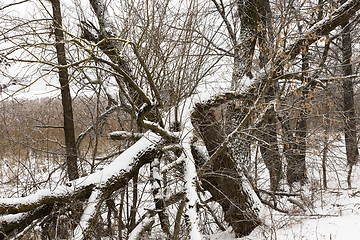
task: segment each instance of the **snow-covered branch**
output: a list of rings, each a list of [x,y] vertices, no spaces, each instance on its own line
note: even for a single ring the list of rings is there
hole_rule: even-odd
[[[286,53],[283,59],[287,60],[291,60],[295,58],[299,54],[303,51],[307,49],[311,44],[315,42],[323,36],[327,35],[329,33],[333,30],[338,26],[347,21],[356,14],[356,13],[360,8],[360,0],[349,0],[343,4],[333,12],[326,17],[322,20],[313,25],[313,26],[294,42]]]
[[[14,198],[0,198],[0,214],[14,214],[24,212],[34,211],[34,209],[42,207],[50,207],[56,202],[60,202],[73,201],[73,199],[80,199],[87,198],[94,188],[100,190],[102,199],[107,198],[112,192],[125,186],[138,170],[145,164],[151,162],[159,150],[159,146],[162,142],[162,138],[155,134],[149,131],[137,142],[118,157],[110,164],[102,170],[85,177],[74,180],[65,185],[61,185],[53,189],[46,189],[40,190],[36,193],[26,197]],[[16,226],[12,225],[14,227],[13,231]]]
[[[99,197],[99,193],[100,193],[98,189],[95,189],[91,194],[86,204],[86,206],[83,212],[79,223],[74,232],[74,236],[73,236],[72,240],[81,240],[85,238],[85,233],[90,225],[90,220],[94,218],[94,216],[96,216],[98,208],[97,207],[100,201]]]
[[[184,134],[187,137],[183,140],[185,159],[184,163],[185,167],[185,174],[184,178],[187,195],[186,194],[187,200],[185,206],[185,212],[189,218],[190,226],[190,239],[197,240],[202,238],[199,227],[199,219],[197,213],[197,204],[199,204],[199,201],[196,190],[197,174],[195,165],[195,161],[192,154],[191,149],[191,143],[194,136],[192,132],[193,130],[192,124],[189,121],[185,126],[188,132]]]
[[[125,131],[113,131],[115,132],[111,132],[109,135],[112,140],[126,140],[131,139],[133,138],[137,140],[141,138],[144,135],[140,133],[133,133]]]

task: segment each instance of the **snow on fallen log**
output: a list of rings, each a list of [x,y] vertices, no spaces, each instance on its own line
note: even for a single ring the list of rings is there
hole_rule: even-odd
[[[111,132],[109,135],[112,140],[126,140],[134,138],[137,140],[141,138],[144,135],[141,133],[135,133],[124,131],[113,131],[115,132]]]
[[[197,209],[197,205],[199,201],[196,190],[197,173],[193,158],[191,153],[190,146],[184,151],[186,152],[187,156],[185,163],[185,175],[184,180],[185,178],[186,197],[187,199],[185,207],[186,207],[185,214],[189,217],[188,220],[190,224],[190,239],[198,240],[202,239],[199,227],[199,220],[196,209]]]
[[[0,239],[4,239],[5,238],[16,230],[19,232],[23,229],[24,229],[37,219],[47,215],[51,212],[52,209],[53,208],[46,204],[44,204],[27,212],[23,213],[4,215],[6,216],[0,216],[0,227],[1,225]]]
[[[94,217],[92,216],[96,215],[97,207],[96,207],[100,201],[99,200],[98,195],[99,197],[99,190],[95,189],[91,194],[87,202],[79,223],[75,230],[74,231],[74,235],[72,239],[73,240],[81,240],[85,238],[85,234],[84,233],[88,228],[90,224],[89,221]]]
[[[28,211],[45,204],[51,205],[58,201],[67,201],[75,197],[76,199],[86,197],[90,194],[92,189],[97,188],[103,192],[106,191],[113,191],[125,186],[128,181],[141,166],[151,161],[162,139],[162,138],[150,131],[148,131],[142,138],[119,156],[110,164],[102,170],[81,178],[71,181],[65,185],[61,185],[53,189],[44,189],[25,197],[15,198],[0,198],[0,214],[13,214]]]
[[[141,222],[140,224],[135,227],[129,235],[128,240],[137,240],[141,239],[142,233],[143,233],[147,230],[151,229],[151,228],[155,221],[154,216],[150,216],[150,214],[148,214]]]
[[[184,149],[182,154],[185,155],[184,162],[185,170],[185,174],[184,178],[185,182],[186,196],[187,200],[185,204],[185,213],[188,217],[188,220],[190,224],[190,239],[199,240],[203,238],[200,232],[199,225],[199,218],[197,212],[197,206],[199,203],[199,201],[196,189],[196,183],[198,179],[197,174],[194,158],[191,151],[191,145],[194,138],[194,128],[190,120],[190,110],[183,115],[185,122],[183,134],[184,138],[182,144]],[[192,108],[188,108],[189,110]]]

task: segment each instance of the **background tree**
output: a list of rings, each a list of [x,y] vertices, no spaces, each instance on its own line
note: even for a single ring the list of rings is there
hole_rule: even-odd
[[[343,58],[342,62],[343,68],[343,75],[344,77],[342,85],[343,89],[343,101],[345,137],[346,151],[347,160],[349,167],[348,179],[348,183],[349,189],[351,186],[351,174],[353,165],[357,162],[359,156],[358,147],[357,133],[356,126],[356,119],[354,99],[353,79],[351,77],[353,74],[353,70],[351,58],[352,58],[352,43],[351,30],[352,26],[349,21],[345,21],[347,22],[342,23],[342,52]],[[345,3],[342,0],[341,3]]]
[[[67,169],[69,180],[73,180],[79,177],[78,169],[77,164],[77,152],[75,140],[75,134],[73,116],[72,103],[72,99],[70,94],[69,77],[68,71],[66,67],[67,63],[65,52],[64,35],[62,29],[62,15],[59,0],[52,0],[51,2],[53,10],[53,22],[55,30],[54,31],[56,44],[55,44],[58,63],[61,66],[58,71],[61,90],[64,122],[63,124],[65,139],[66,149]]]

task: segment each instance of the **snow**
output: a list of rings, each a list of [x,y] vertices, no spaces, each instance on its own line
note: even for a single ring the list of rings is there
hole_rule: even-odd
[[[194,103],[206,100],[211,96],[207,93],[200,95],[196,95],[195,99],[191,98],[184,101],[181,108],[179,107],[181,114],[181,118],[180,122],[185,124],[183,128],[182,137],[182,145],[184,149],[182,154],[179,159],[180,161],[184,160],[185,172],[184,180],[185,180],[186,197],[187,199],[185,207],[185,211],[189,221],[190,225],[190,231],[189,235],[190,239],[197,240],[203,239],[199,228],[199,221],[196,207],[199,202],[198,196],[196,190],[197,173],[195,163],[191,151],[191,143],[193,139],[194,128],[192,124],[190,119],[192,111],[194,107]]]
[[[154,217],[145,216],[147,217],[137,226],[133,229],[128,238],[130,240],[136,240],[140,238],[140,235],[144,229],[145,228],[152,224],[154,221]]]
[[[160,168],[156,167],[160,165],[160,162],[158,158],[155,158],[152,163],[153,172],[153,176],[154,180],[157,180],[161,181],[162,179],[162,178],[160,174],[159,169]]]
[[[340,239],[355,239],[359,238],[360,234],[360,228],[359,215],[348,215],[350,216],[338,217],[326,217],[318,219],[310,219],[305,221],[302,225],[298,225],[294,226],[292,230],[289,229],[277,231],[277,235],[280,237],[277,239],[302,239],[306,240],[317,239],[333,239],[331,240]]]
[[[286,240],[353,240],[360,238],[360,196],[359,191],[355,189],[350,190],[340,190],[335,193],[330,190],[324,193],[323,200],[327,205],[322,207],[320,206],[316,207],[313,214],[304,214],[297,216],[289,216],[275,211],[268,208],[262,212],[263,216],[264,224],[256,229],[248,236],[236,239],[230,228],[223,232],[214,234],[210,236],[211,240],[261,240],[265,239]],[[356,174],[360,174],[359,169]]]
[[[133,133],[125,131],[115,131],[108,134],[111,138],[115,137],[116,138],[123,139],[135,137],[133,138],[139,138],[143,135],[140,133]]]
[[[0,216],[0,222],[8,222],[6,223],[16,222],[24,216],[27,214],[25,213],[16,213],[18,214],[14,214],[8,215]]]
[[[79,223],[74,232],[74,235],[73,240],[79,240],[84,239],[84,235],[83,232],[88,228],[89,222],[89,221],[94,214],[96,210],[96,205],[97,205],[99,201],[98,200],[99,190],[95,189],[90,196],[87,202],[87,204],[82,215]]]
[[[325,206],[316,206],[313,214],[308,213],[303,215],[286,217],[283,215],[270,210],[267,210],[265,214],[266,224],[269,224],[268,227],[260,228],[248,237],[243,239],[257,239],[271,228],[276,231],[276,239],[280,240],[301,239],[305,240],[332,239],[359,239],[360,233],[360,211],[359,206],[360,196],[353,195],[354,190],[346,190],[334,191],[330,190],[324,193],[323,200]],[[270,221],[269,215],[273,217],[272,221]]]
[[[335,178],[329,177],[329,190],[317,190],[313,192],[302,192],[303,196],[308,199],[310,206],[303,212],[292,215],[287,215],[268,208],[264,208],[256,196],[251,197],[255,200],[253,207],[259,209],[263,222],[250,236],[239,238],[244,240],[267,239],[276,239],[280,240],[295,239],[311,240],[326,239],[359,239],[360,233],[360,185],[360,169],[355,169],[353,175],[353,189],[343,189],[337,182],[346,182],[346,174],[341,174]],[[142,138],[101,171],[76,180],[69,186],[59,186],[54,189],[46,189],[40,190],[35,194],[20,198],[7,198],[0,199],[0,204],[28,204],[48,196],[60,196],[72,192],[78,188],[94,183],[99,189],[113,177],[130,170],[138,154],[157,145],[162,140],[159,136],[149,131]],[[181,123],[186,123],[181,134],[182,144],[185,152],[177,160],[161,169],[162,173],[184,161],[185,169],[185,182],[187,202],[186,207],[186,212],[189,217],[191,239],[201,239],[198,215],[195,207],[199,201],[196,189],[197,174],[190,147],[193,136],[193,127],[189,119],[195,103],[208,101],[214,93],[210,91],[203,91],[193,97],[185,100],[179,108]],[[98,194],[96,187],[89,199],[78,227],[75,231],[74,239],[83,239],[83,229],[86,229],[89,220],[96,207]],[[137,239],[143,229],[154,221],[154,217],[146,217],[132,232],[128,239]],[[230,227],[227,231],[211,235],[210,239],[226,240],[235,239]],[[24,214],[19,214],[1,216],[0,221],[13,222]],[[111,33],[112,27],[106,10],[103,6],[98,9],[105,14],[104,21],[110,27],[104,30]],[[315,32],[321,24],[332,19],[328,17],[313,26],[308,32]],[[249,78],[245,77],[242,86],[246,89],[253,83]],[[19,70],[19,65],[15,65],[8,70],[12,75],[17,76],[15,72]],[[160,169],[155,168],[153,177],[161,180]],[[145,121],[150,126],[160,129],[159,125],[151,122]],[[343,8],[356,1],[351,0],[344,3]],[[251,195],[252,192],[250,183],[246,187]],[[258,73],[260,78],[268,71]],[[128,134],[124,132],[115,132],[111,134]],[[166,129],[169,129],[169,124],[175,120],[171,118]],[[161,187],[155,182],[153,187]],[[170,116],[176,116],[170,111]],[[169,134],[174,138],[178,136]]]
[[[329,169],[328,182],[329,189],[325,191],[318,189],[312,192],[305,189],[302,193],[305,199],[309,199],[312,205],[307,207],[306,211],[291,215],[287,215],[268,208],[262,208],[256,197],[254,206],[260,210],[263,223],[251,235],[241,238],[236,238],[229,227],[225,232],[216,232],[208,239],[229,240],[237,239],[246,240],[271,239],[283,240],[298,239],[304,240],[335,239],[358,239],[360,235],[360,171],[359,166],[353,170],[353,189],[346,189],[346,165],[340,162],[337,158],[344,158],[344,149],[339,147],[330,161],[336,161],[336,167]],[[72,186],[64,186],[53,189],[43,189],[32,195],[21,198],[0,199],[0,203],[5,204],[21,203],[26,204],[37,200],[50,194],[60,196],[87,184],[94,183],[100,188],[112,177],[124,171],[129,170],[135,158],[143,151],[154,147],[161,141],[161,137],[151,132],[147,132],[142,138],[105,168],[101,171],[82,178],[72,182]],[[184,161],[186,169],[184,179],[186,183],[186,194],[188,201],[186,205],[186,212],[189,217],[189,222],[191,227],[190,234],[191,239],[201,239],[198,214],[195,209],[199,201],[196,191],[196,182],[197,178],[196,171],[190,148],[193,127],[189,119],[195,102],[203,102],[211,99],[211,93],[198,94],[195,99],[185,101],[179,110],[182,114],[181,122],[186,123],[181,133],[182,145],[184,149],[183,155],[174,162],[161,169],[163,172]],[[315,154],[308,154],[307,161],[312,163],[309,167],[309,178],[320,182],[320,172],[316,172],[318,167],[316,161],[321,161],[320,156]],[[90,198],[79,226],[86,229],[86,224],[96,203],[96,196],[94,192]],[[130,239],[135,239],[142,230],[156,218],[147,217],[133,232]],[[19,218],[22,214],[2,216],[0,220],[13,221]],[[77,231],[75,237],[81,238],[81,232]],[[159,175],[153,175],[156,179],[162,177]],[[303,188],[309,188],[308,184]]]
[[[85,177],[77,179],[65,185],[58,185],[54,190],[48,189],[43,189],[38,191],[34,194],[25,197],[11,198],[0,198],[0,205],[10,205],[21,204],[25,205],[33,203],[50,196],[59,197],[64,196],[82,188],[85,186],[94,185],[100,188],[109,180],[117,175],[130,170],[137,156],[147,149],[150,149],[154,147],[161,141],[161,137],[149,131],[143,135],[144,136],[119,156],[110,164],[101,171],[96,172]]]
[[[126,171],[131,169],[133,161],[139,153],[149,148],[155,147],[160,141],[161,137],[149,131],[144,135],[144,136],[119,156],[110,164],[105,168],[102,171],[96,172],[88,176],[74,181],[75,185],[88,185],[94,183],[98,184],[100,187],[104,184],[112,177],[117,175],[121,170]]]
[[[183,155],[181,155],[178,159],[174,161],[169,164],[168,164],[163,167],[162,168],[161,173],[164,173],[180,164],[185,160],[185,156]]]
[[[42,189],[44,190],[40,190],[35,194],[33,194],[25,197],[21,197],[15,198],[17,197],[11,198],[1,198],[0,200],[0,204],[5,205],[20,204],[28,204],[37,201],[37,200],[49,195],[51,193],[50,189]],[[56,192],[52,193],[56,195],[59,192]]]
[[[190,227],[191,225],[190,234],[190,239],[197,240],[202,238],[199,228],[198,218],[196,210],[196,205],[198,204],[199,200],[197,195],[196,188],[197,173],[194,160],[192,156],[190,145],[193,137],[192,131],[193,127],[190,121],[186,121],[188,122],[184,127],[190,131],[185,133],[185,138],[183,141],[184,151],[186,155],[185,164],[185,174],[184,179],[186,183],[185,185],[186,191],[186,196],[188,201],[186,203],[186,213],[189,217]]]

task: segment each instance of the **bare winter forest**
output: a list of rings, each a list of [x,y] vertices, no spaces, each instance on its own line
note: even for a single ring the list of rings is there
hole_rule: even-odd
[[[327,239],[354,239],[360,235],[360,178],[358,142],[360,56],[360,0],[77,0],[6,0],[0,2],[0,239],[167,239],[171,240],[194,239]]]

